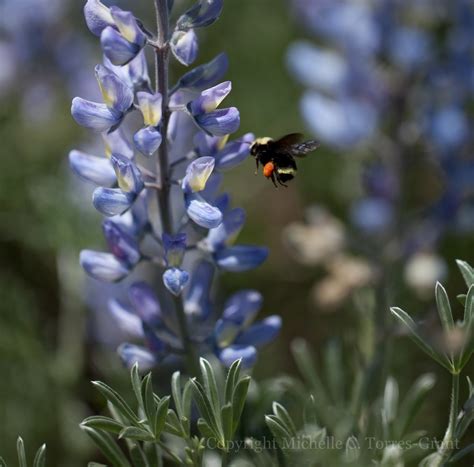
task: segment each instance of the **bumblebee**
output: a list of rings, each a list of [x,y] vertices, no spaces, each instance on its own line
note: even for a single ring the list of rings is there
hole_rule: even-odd
[[[319,143],[313,140],[302,141],[303,135],[299,133],[293,133],[284,136],[277,140],[268,137],[258,138],[250,145],[250,153],[256,160],[257,174],[260,164],[263,166],[263,175],[272,181],[275,187],[279,185],[287,187],[286,183],[294,178],[297,168],[295,157],[303,157],[312,152],[319,147]]]

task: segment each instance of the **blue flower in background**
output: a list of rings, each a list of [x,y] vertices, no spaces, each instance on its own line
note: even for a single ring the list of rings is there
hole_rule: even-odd
[[[221,81],[228,67],[227,57],[223,54],[185,73],[174,85],[167,87],[168,57],[160,53],[165,41],[174,57],[186,67],[195,61],[199,50],[197,29],[211,24],[219,17],[223,4],[222,0],[201,0],[177,19],[175,27],[167,37],[153,37],[131,13],[95,0],[87,0],[84,10],[87,24],[92,33],[100,38],[104,59],[103,64],[96,67],[96,75],[103,102],[74,98],[71,113],[78,124],[102,134],[104,142],[104,158],[73,149],[69,156],[70,166],[81,178],[94,184],[93,205],[106,217],[102,226],[109,252],[83,250],[79,259],[86,272],[95,279],[116,283],[131,275],[140,263],[147,262],[159,268],[162,281],[154,290],[144,282],[136,282],[128,287],[128,303],[112,298],[109,302],[109,311],[125,334],[134,340],[119,347],[120,356],[128,367],[138,361],[143,371],[174,356],[213,351],[227,367],[234,359],[242,358],[247,367],[255,363],[256,349],[274,338],[280,327],[280,317],[273,316],[252,324],[262,299],[256,291],[241,292],[229,300],[222,314],[218,313],[213,297],[213,278],[222,271],[240,272],[258,267],[268,256],[267,248],[234,243],[245,221],[245,212],[240,208],[230,209],[229,194],[218,192],[223,178],[220,172],[234,168],[248,157],[253,133],[229,141],[230,135],[238,130],[240,123],[239,111],[235,107],[219,108],[231,91],[231,81]],[[151,86],[144,47],[154,47],[159,72],[155,89]]]
[[[362,175],[363,194],[350,207],[350,219],[359,232],[375,237],[400,234],[400,255],[411,255],[424,246],[417,239],[425,238],[424,247],[432,250],[448,228],[466,230],[468,216],[464,207],[472,204],[473,190],[465,188],[474,181],[471,126],[472,121],[471,109],[474,95],[472,67],[474,6],[465,0],[440,3],[435,9],[429,2],[398,1],[354,2],[347,0],[291,0],[297,18],[307,29],[310,38],[294,42],[288,49],[287,64],[290,72],[304,88],[300,103],[301,112],[308,129],[328,147],[348,153],[356,150],[367,158]],[[428,172],[435,172],[442,181],[443,193],[417,206],[417,217],[403,225],[399,212],[404,201],[400,192],[412,189],[413,181],[410,168],[415,160],[421,160]],[[464,183],[459,183],[459,175],[462,171]]]

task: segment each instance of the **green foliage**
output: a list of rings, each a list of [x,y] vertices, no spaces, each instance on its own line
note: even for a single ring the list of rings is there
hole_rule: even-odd
[[[28,467],[27,457],[26,453],[23,439],[20,437],[18,437],[17,442],[17,447],[18,467]],[[44,443],[37,451],[34,458],[32,465],[34,467],[45,467],[46,463],[46,446]],[[7,467],[7,463],[0,456],[0,467]]]
[[[441,343],[433,342],[423,335],[415,321],[404,311],[396,306],[391,309],[392,314],[407,331],[414,342],[429,356],[453,374],[460,374],[474,352],[474,273],[472,268],[468,263],[458,260],[457,264],[469,289],[466,295],[457,296],[464,305],[463,320],[454,322],[451,307],[447,293],[443,286],[438,283],[435,290],[437,308],[442,327],[442,336]]]
[[[132,408],[126,400],[111,387],[101,382],[93,383],[107,401],[111,416],[92,416],[85,419],[80,426],[83,429],[113,466],[126,467],[133,465],[160,465],[166,459],[179,465],[201,465],[204,447],[211,444],[220,450],[227,452],[229,444],[236,432],[246,400],[250,377],[240,375],[241,361],[235,361],[229,370],[223,388],[219,387],[214,369],[206,359],[200,359],[201,379],[189,379],[182,388],[180,372],[174,372],[171,381],[172,396],[160,397],[153,392],[151,372],[141,379],[136,364],[131,371],[131,382],[136,401],[136,409]],[[192,405],[194,401],[199,414],[197,425],[200,436],[193,434],[192,425]],[[174,408],[169,408],[172,401]],[[126,447],[127,454],[122,447]]]

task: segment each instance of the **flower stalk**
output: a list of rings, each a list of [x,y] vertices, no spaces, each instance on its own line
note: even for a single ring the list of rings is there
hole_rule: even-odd
[[[170,199],[171,186],[167,136],[170,115],[168,90],[169,84],[169,18],[167,0],[154,0],[157,26],[157,42],[155,48],[155,90],[162,95],[162,120],[161,124],[162,142],[158,150],[158,156],[156,160],[156,182],[162,187],[157,192],[159,210],[163,232],[169,235],[174,233]],[[189,334],[183,302],[181,297],[174,297],[174,303],[182,344],[186,357],[188,373],[197,376],[198,370],[197,358]]]
[[[447,428],[440,447],[433,461],[433,467],[441,467],[450,457],[456,442],[456,438],[455,433],[457,422],[459,398],[459,380],[460,376],[458,372],[453,372],[452,375],[451,400],[448,426]]]

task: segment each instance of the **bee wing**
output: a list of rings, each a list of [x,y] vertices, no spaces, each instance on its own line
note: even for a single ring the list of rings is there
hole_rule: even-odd
[[[301,143],[292,144],[290,148],[290,154],[294,157],[304,157],[315,150],[320,146],[319,142],[318,142],[314,140],[309,140]]]
[[[278,146],[286,149],[298,143],[302,140],[303,136],[303,134],[299,133],[292,133],[284,136],[274,142],[274,144]]]

